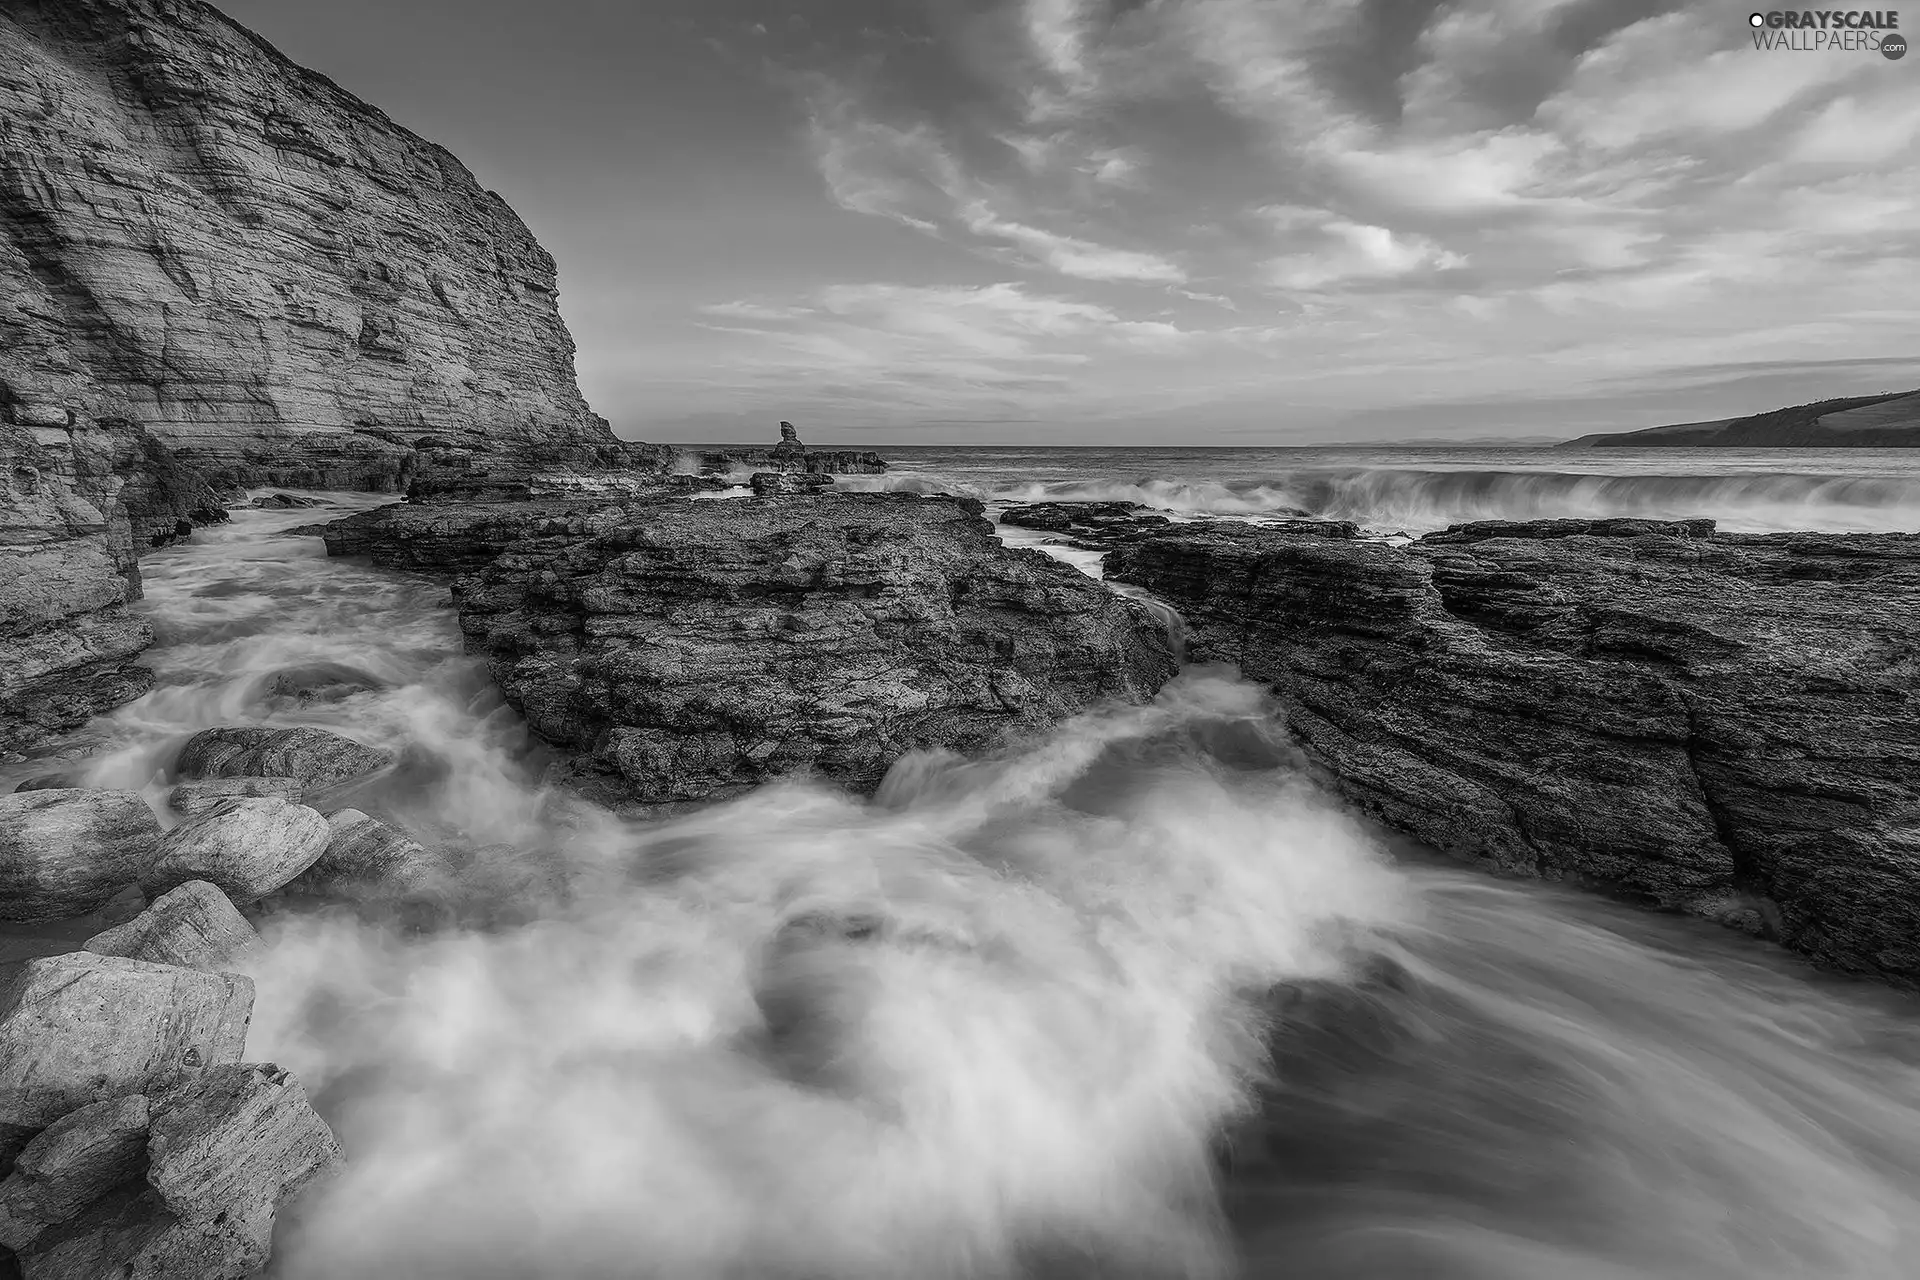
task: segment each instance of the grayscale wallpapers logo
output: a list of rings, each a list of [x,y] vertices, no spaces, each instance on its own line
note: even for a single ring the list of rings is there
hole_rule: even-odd
[[[1896,11],[1755,11],[1748,17],[1756,50],[1816,52],[1875,52],[1889,60],[1899,60],[1907,52],[1907,42],[1898,32],[1900,14]]]

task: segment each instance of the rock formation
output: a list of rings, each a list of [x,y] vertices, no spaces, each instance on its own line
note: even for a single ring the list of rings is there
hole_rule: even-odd
[[[414,570],[464,572],[484,567],[512,544],[526,537],[590,536],[618,524],[629,510],[649,510],[651,503],[622,504],[593,500],[426,505],[396,503],[329,523],[296,530],[323,537],[329,556],[364,556],[380,567]]]
[[[1715,535],[1711,521],[1567,520],[1465,525],[1405,548],[1222,524],[1178,530],[1112,552],[1109,577],[1148,589],[1185,613],[1197,657],[1231,661],[1279,694],[1292,732],[1351,801],[1430,845],[1506,872],[1590,883],[1649,904],[1701,914],[1770,937],[1825,964],[1920,984],[1920,537],[1909,535]]]
[[[529,537],[455,588],[463,627],[508,696],[543,737],[581,753],[571,780],[586,793],[632,811],[654,812],[737,792],[780,774],[809,768],[854,789],[871,789],[900,754],[915,748],[983,749],[1005,734],[1036,730],[1105,698],[1142,699],[1173,672],[1166,637],[1148,612],[1044,555],[1001,547],[976,502],[886,494],[661,503],[593,533]]]
[[[518,454],[543,464],[613,460],[627,452],[582,400],[573,378],[573,344],[557,308],[555,264],[510,209],[455,159],[196,0],[19,0],[0,13],[0,183],[0,380],[6,401],[31,413],[87,423],[116,418],[138,423],[187,464],[230,481],[327,488],[402,489],[418,470],[488,471]]]
[[[162,836],[154,862],[142,879],[142,887],[148,894],[161,894],[192,881],[205,881],[217,887],[233,904],[248,905],[275,891],[307,870],[326,849],[331,833],[325,818],[313,808],[273,798],[235,799],[180,824]]]
[[[183,747],[175,763],[175,771],[181,779],[284,778],[297,780],[306,788],[318,788],[350,782],[394,763],[392,753],[312,726],[285,728],[237,726],[207,729],[193,735]]]
[[[792,422],[782,421],[779,425],[781,441],[771,449],[751,449],[704,451],[698,454],[698,463],[703,472],[717,474],[736,473],[740,471],[806,473],[824,476],[843,474],[883,474],[888,465],[877,452],[866,450],[811,450],[801,440]]]
[[[162,834],[154,813],[136,791],[54,788],[20,792],[0,798],[0,920],[44,921],[78,917],[98,909],[128,884],[144,877],[156,856]]]
[[[217,886],[205,881],[189,881],[157,897],[145,910],[131,920],[87,939],[83,949],[93,953],[216,972],[232,971],[246,953],[260,941],[255,930]]]
[[[0,9],[0,755],[15,752],[150,689],[152,677],[134,661],[151,633],[122,606],[139,592],[136,555],[224,516],[214,490],[256,484],[517,496],[598,489],[662,472],[671,451],[619,442],[583,402],[573,378],[573,344],[557,309],[554,264],[511,210],[443,149],[424,141],[197,0],[19,0]]]
[[[57,405],[23,405],[10,398],[4,274],[0,272],[0,755],[14,753],[151,689],[153,676],[135,660],[152,639],[151,628],[124,608],[141,591],[136,559],[141,548],[176,535],[182,521],[224,519],[209,490],[169,462],[166,450],[127,423],[82,424]]]

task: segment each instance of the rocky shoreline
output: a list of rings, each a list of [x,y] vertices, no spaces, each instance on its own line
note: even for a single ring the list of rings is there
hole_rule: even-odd
[[[1563,520],[1461,525],[1404,547],[1243,526],[1186,527],[1127,545],[1108,557],[1108,575],[1151,591],[1183,612],[1196,658],[1230,662],[1279,696],[1291,732],[1343,796],[1392,827],[1444,852],[1507,873],[1584,883],[1644,904],[1718,919],[1835,968],[1920,985],[1920,722],[1913,713],[1920,654],[1920,535],[1716,534],[1711,521]]]

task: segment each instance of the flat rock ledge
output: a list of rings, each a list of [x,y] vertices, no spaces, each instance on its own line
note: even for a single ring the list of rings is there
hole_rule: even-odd
[[[1431,846],[1503,872],[1586,883],[1645,904],[1702,915],[1778,942],[1827,966],[1920,986],[1920,535],[1716,534],[1710,520],[1477,522],[1400,547],[1222,524],[1174,530],[1112,551],[1108,576],[1146,589],[1184,613],[1196,658],[1231,662],[1278,694],[1292,732],[1345,796],[1389,825]]]
[[[505,693],[543,737],[579,753],[566,781],[589,796],[629,813],[657,813],[736,793],[783,774],[808,770],[856,791],[872,790],[900,755],[919,748],[983,751],[1010,735],[1036,732],[1100,701],[1147,699],[1176,668],[1165,632],[1148,610],[1037,552],[1003,548],[975,501],[896,494],[791,495],[774,498],[668,503],[629,511],[580,533],[570,526],[525,537],[454,589],[463,629]]]

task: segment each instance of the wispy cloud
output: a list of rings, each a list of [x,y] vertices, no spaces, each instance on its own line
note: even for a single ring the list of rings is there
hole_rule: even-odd
[[[833,207],[891,222],[946,246],[919,266],[896,253],[889,282],[720,305],[702,314],[796,379],[807,360],[896,413],[1000,396],[1027,416],[1089,414],[1137,395],[1245,416],[1263,393],[1291,406],[1394,396],[1535,396],[1599,367],[1647,377],[1754,346],[1807,361],[1849,349],[1866,359],[1895,354],[1904,339],[1866,315],[1903,313],[1920,251],[1920,110],[1908,66],[1867,54],[1769,53],[1753,49],[1744,14],[1705,0],[1425,0],[1395,6],[1352,0],[1293,5],[1264,0],[986,0],[937,10],[937,32],[902,31],[888,48],[864,36],[840,50],[820,31],[794,78],[808,114],[808,150]]]

